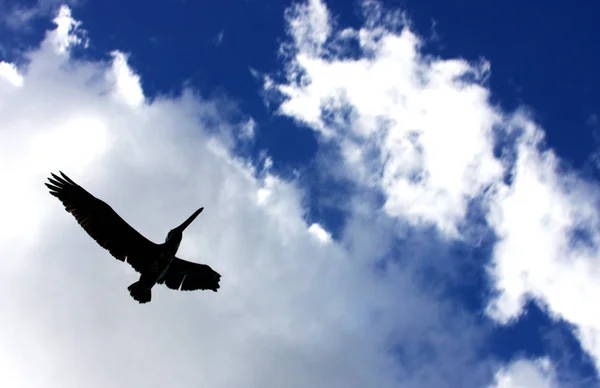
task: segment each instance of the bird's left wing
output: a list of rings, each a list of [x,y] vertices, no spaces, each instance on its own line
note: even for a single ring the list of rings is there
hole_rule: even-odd
[[[217,292],[220,286],[219,283],[221,275],[213,270],[210,266],[191,262],[175,257],[164,276],[157,282],[160,284],[164,283],[169,289],[187,291],[198,290],[210,290]]]
[[[118,260],[129,263],[139,273],[144,273],[150,264],[149,255],[157,249],[157,245],[149,240],[138,232],[119,216],[108,204],[92,195],[60,171],[62,178],[52,173],[52,178],[48,178],[50,184],[45,184],[50,190],[50,194],[58,198],[63,204],[66,210],[74,216],[81,227],[101,246],[107,250]]]

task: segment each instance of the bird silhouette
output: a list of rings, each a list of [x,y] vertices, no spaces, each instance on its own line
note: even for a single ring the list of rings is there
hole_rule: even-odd
[[[94,196],[77,184],[59,170],[60,177],[52,173],[46,186],[50,189],[50,193],[61,201],[67,211],[73,215],[81,227],[102,247],[118,260],[129,263],[140,275],[139,280],[128,287],[131,297],[140,303],[151,302],[151,289],[156,284],[164,284],[170,289],[183,291],[202,290],[210,290],[217,292],[221,275],[207,265],[190,262],[176,257],[177,252],[185,230],[198,215],[203,211],[203,207],[197,210],[182,224],[168,232],[164,243],[157,244],[149,240],[128,224],[107,204]]]

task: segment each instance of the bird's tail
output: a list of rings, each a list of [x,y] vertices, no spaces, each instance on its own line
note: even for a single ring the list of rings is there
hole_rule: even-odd
[[[139,280],[129,286],[128,289],[132,298],[139,302],[140,304],[150,302],[151,300],[151,289],[146,288]]]

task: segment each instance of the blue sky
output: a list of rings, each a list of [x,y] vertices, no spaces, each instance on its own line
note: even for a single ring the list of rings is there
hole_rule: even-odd
[[[2,171],[24,195],[4,193],[4,240],[12,255],[1,265],[7,315],[0,320],[7,351],[0,356],[10,386],[36,386],[36,378],[55,386],[106,386],[106,367],[115,367],[110,386],[130,386],[132,381],[159,386],[169,380],[168,372],[147,372],[165,364],[185,382],[215,386],[272,387],[281,386],[500,387],[598,387],[600,312],[595,302],[600,278],[598,168],[600,136],[600,28],[596,22],[600,6],[591,2],[547,2],[540,6],[520,2],[356,1],[257,2],[252,0],[143,2],[39,0],[35,2],[1,2],[0,49],[0,149],[4,153]],[[158,291],[149,307],[140,308],[123,292],[133,275],[98,248],[39,186],[46,174],[61,169],[110,204],[141,231],[156,241],[201,201],[209,212],[196,231],[185,235],[181,250],[189,260],[207,262],[223,275],[224,285],[216,296],[199,293],[192,296]],[[26,234],[17,209],[25,206],[38,221]],[[27,359],[40,370],[38,378],[27,372]],[[143,319],[148,327],[134,332],[133,325]],[[31,337],[20,331],[27,320]]]

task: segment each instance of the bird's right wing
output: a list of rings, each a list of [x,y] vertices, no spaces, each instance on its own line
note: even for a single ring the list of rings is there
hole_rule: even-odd
[[[175,257],[164,276],[158,283],[165,283],[166,286],[174,290],[188,291],[199,290],[211,290],[215,292],[220,288],[219,282],[221,275],[215,271],[209,266],[204,264],[195,263],[180,259]]]
[[[150,266],[150,254],[159,247],[139,233],[125,221],[106,203],[95,197],[69,178],[64,173],[60,172],[62,178],[52,173],[52,178],[48,178],[51,184],[45,184],[50,190],[50,194],[58,198],[63,204],[66,210],[74,216],[81,227],[101,246],[110,252],[110,254],[120,261],[127,262],[138,272],[142,273]]]

